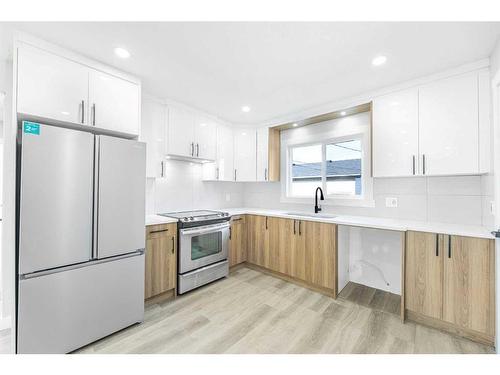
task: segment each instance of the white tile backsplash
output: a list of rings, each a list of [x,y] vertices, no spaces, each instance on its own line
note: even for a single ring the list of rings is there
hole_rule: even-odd
[[[452,177],[437,177],[427,178],[427,191],[429,195],[468,195],[481,196],[481,176],[454,176]]]
[[[468,224],[475,225],[482,225],[482,196],[454,195],[429,195],[427,204],[428,210],[428,221],[435,222]]]
[[[243,190],[241,183],[221,182],[206,182],[202,181],[202,168],[201,164],[187,162],[174,160],[165,160],[165,178],[147,179],[146,184],[146,214],[152,214],[193,209],[212,208],[239,207],[243,206]],[[226,194],[230,195],[230,201],[226,201]]]

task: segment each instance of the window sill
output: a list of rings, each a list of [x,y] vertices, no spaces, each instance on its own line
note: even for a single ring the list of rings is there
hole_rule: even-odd
[[[375,207],[375,200],[371,199],[332,198],[326,197],[324,201],[320,201],[322,206],[335,206],[358,207]],[[280,203],[284,203],[299,204],[309,205],[314,204],[314,197],[308,198],[304,198],[288,197],[280,196]]]

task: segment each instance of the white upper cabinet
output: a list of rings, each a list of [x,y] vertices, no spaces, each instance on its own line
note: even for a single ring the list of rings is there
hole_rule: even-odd
[[[161,103],[150,99],[143,99],[141,111],[141,140],[147,143],[146,152],[146,177],[155,178],[160,178],[165,177],[164,150],[164,145],[167,111],[167,107]]]
[[[213,181],[234,181],[234,156],[233,131],[231,127],[220,124],[217,124],[217,137],[216,158],[214,163],[203,163],[203,179]]]
[[[446,175],[475,174],[479,173],[478,94],[478,73],[472,73],[439,81],[419,88],[419,144],[421,157],[420,172],[424,175]]]
[[[418,174],[418,89],[409,89],[373,99],[373,177],[390,177],[409,176]]]
[[[257,150],[256,153],[256,177],[257,181],[268,181],[269,177],[268,163],[269,137],[269,130],[266,126],[265,128],[257,128],[256,139]]]
[[[139,85],[96,70],[90,69],[89,80],[89,89],[90,121],[93,126],[130,134],[139,134],[140,90]]]
[[[234,129],[234,175],[233,181],[256,181],[256,129]]]
[[[17,112],[25,114],[63,121],[82,124],[88,124],[88,70],[85,66],[33,47],[21,46],[18,50],[17,79]]]
[[[169,106],[168,127],[168,141],[167,154],[176,157],[214,161],[216,157],[216,137],[217,125],[215,121],[209,117],[198,114],[191,110],[180,106],[173,105]]]
[[[194,113],[188,110],[188,109],[175,106],[169,106],[168,117],[167,154],[184,157],[194,157],[195,153],[194,136]]]
[[[489,73],[486,69],[443,79],[411,89],[402,91],[373,99],[373,176],[378,177],[422,175],[430,176],[453,175],[472,175],[490,172],[491,137]]]
[[[139,132],[140,122],[140,85],[139,80],[135,83],[118,77],[120,72],[114,71],[117,76],[102,72],[108,70],[100,64],[81,58],[83,62],[78,62],[75,56],[71,59],[21,43],[17,51],[17,112],[22,114],[83,125],[87,125],[136,136]],[[91,65],[96,66],[104,71],[93,69]],[[66,56],[60,49],[59,54]]]
[[[216,160],[216,148],[217,126],[216,122],[206,116],[198,115],[195,120],[194,133],[194,141],[195,145],[196,157],[206,160]]]

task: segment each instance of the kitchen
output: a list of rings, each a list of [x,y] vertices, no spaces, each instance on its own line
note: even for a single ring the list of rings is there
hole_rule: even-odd
[[[500,84],[500,24],[495,22],[418,24],[238,23],[34,23],[1,23],[8,50],[0,88],[13,110],[4,112],[4,146],[2,282],[2,315],[11,320],[7,353],[298,354],[385,353],[426,354],[497,353],[498,343],[498,251],[494,248],[498,225],[496,198],[498,187],[498,88]],[[333,52],[321,50],[325,43],[335,43],[336,32],[358,45],[349,61],[340,63]],[[157,39],[168,41],[175,56],[142,44]],[[369,34],[381,35],[376,50],[360,42]],[[269,59],[265,64],[244,46],[246,41]],[[299,47],[306,51],[296,60],[281,55]],[[401,39],[426,46],[410,53]],[[345,64],[356,64],[356,74],[342,74]],[[168,66],[172,75],[160,73],[158,65]],[[326,74],[333,61],[342,66]],[[417,55],[435,53],[435,60]],[[302,91],[309,87],[314,96]]]

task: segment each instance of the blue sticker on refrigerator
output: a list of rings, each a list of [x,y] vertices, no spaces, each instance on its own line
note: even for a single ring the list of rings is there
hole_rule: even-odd
[[[26,134],[40,135],[40,124],[32,122],[26,121],[24,121],[23,124],[23,132]]]

